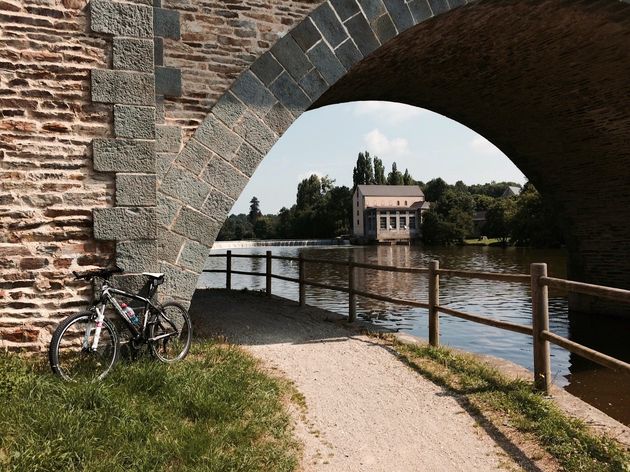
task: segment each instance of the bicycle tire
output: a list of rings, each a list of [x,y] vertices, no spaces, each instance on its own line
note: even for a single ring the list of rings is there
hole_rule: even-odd
[[[114,325],[110,320],[104,318],[99,347],[96,352],[84,350],[80,348],[87,329],[94,321],[92,312],[83,312],[67,318],[60,323],[54,333],[49,348],[49,360],[53,373],[68,381],[94,381],[103,379],[111,370],[118,360],[119,352],[118,334]],[[87,345],[91,346],[91,330],[87,337]]]
[[[178,331],[178,336],[169,336],[157,341],[151,342],[151,350],[154,356],[162,362],[171,363],[181,360],[188,354],[192,340],[192,326],[188,312],[181,304],[172,301],[166,303],[161,306],[161,312],[156,314],[150,325],[149,335],[149,339],[159,336]],[[175,318],[169,323],[168,316]],[[177,322],[177,326],[173,325]],[[163,316],[166,315],[167,319]]]

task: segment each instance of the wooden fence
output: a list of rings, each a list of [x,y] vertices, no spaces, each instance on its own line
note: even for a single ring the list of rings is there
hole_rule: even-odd
[[[471,271],[440,268],[438,261],[432,261],[427,268],[418,268],[362,263],[353,260],[343,261],[300,257],[275,256],[268,250],[265,255],[253,255],[233,254],[229,251],[224,254],[213,254],[209,257],[226,259],[226,269],[203,270],[208,273],[226,273],[226,289],[231,289],[232,274],[260,276],[266,278],[266,295],[271,296],[273,278],[299,284],[299,305],[304,306],[306,302],[305,286],[310,286],[347,293],[349,306],[349,322],[356,321],[356,301],[358,296],[395,304],[428,309],[429,343],[436,347],[440,345],[439,313],[501,329],[533,336],[534,381],[536,388],[549,394],[551,385],[550,342],[601,365],[621,372],[630,373],[630,364],[587,347],[553,333],[549,329],[549,308],[548,287],[630,303],[630,291],[549,277],[546,263],[531,263],[530,275]],[[470,278],[494,281],[530,284],[532,300],[532,326],[493,319],[457,310],[440,303],[440,276]],[[372,270],[426,275],[428,279],[428,299],[426,303],[362,291],[356,288],[356,272],[358,268]],[[348,287],[306,280],[305,275],[306,264],[323,264],[346,267],[348,272]],[[253,272],[232,270],[233,258],[265,259],[265,272]],[[273,274],[273,260],[298,262],[298,278]]]

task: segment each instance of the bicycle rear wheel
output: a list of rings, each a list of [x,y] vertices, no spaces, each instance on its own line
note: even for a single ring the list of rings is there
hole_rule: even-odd
[[[92,313],[85,312],[67,318],[58,326],[53,335],[49,350],[49,360],[53,372],[68,381],[95,381],[104,378],[110,371],[118,359],[119,352],[118,343],[118,336],[114,326],[108,319],[104,319],[97,348],[93,350],[93,345],[96,328],[96,322]]]
[[[149,338],[152,352],[160,361],[170,363],[183,359],[189,351],[192,339],[192,325],[187,310],[181,305],[175,302],[168,302],[163,305],[150,324]]]

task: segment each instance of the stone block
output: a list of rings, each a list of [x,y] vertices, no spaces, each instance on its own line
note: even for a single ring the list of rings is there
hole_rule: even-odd
[[[278,137],[282,136],[287,129],[292,125],[299,113],[294,115],[280,103],[277,103],[262,120],[275,132]]]
[[[182,140],[182,135],[181,128],[177,126],[157,125],[155,128],[156,141],[155,146],[156,152],[165,152],[176,153],[180,151]]]
[[[162,296],[167,298],[172,297],[177,297],[178,299],[189,300],[194,294],[199,277],[198,273],[192,272],[174,265],[162,263],[159,270],[165,274],[165,283],[161,288]]]
[[[311,61],[316,68],[329,85],[333,85],[338,80],[347,72],[339,60],[330,48],[322,41],[307,53]]]
[[[264,116],[276,101],[265,85],[251,71],[247,70],[241,75],[234,84],[231,90],[246,106],[260,116]]]
[[[172,166],[164,178],[160,187],[161,191],[196,209],[200,209],[206,198],[210,190],[209,185],[186,170],[177,166]]]
[[[358,5],[355,0],[330,0],[333,7],[342,21],[345,21],[349,18],[360,12],[360,9]]]
[[[199,175],[205,168],[210,159],[213,157],[214,153],[197,141],[196,139],[192,138],[185,146],[183,150],[179,154],[175,162],[179,165],[187,169],[195,175]]]
[[[159,37],[168,38],[176,40],[180,40],[180,12],[177,10],[171,10],[157,7],[153,9],[153,22],[154,36]]]
[[[248,176],[251,177],[264,157],[264,155],[246,143],[243,143],[237,154],[235,159],[233,160],[233,164],[242,172]]]
[[[155,138],[155,107],[143,107],[127,105],[114,105],[114,127],[115,135],[120,138],[124,138],[145,139],[150,140]]]
[[[154,40],[154,46],[153,50],[154,60],[154,66],[164,66],[164,53],[163,38],[156,37]]]
[[[234,131],[246,141],[262,153],[265,154],[273,147],[277,139],[276,135],[267,126],[264,122],[248,111],[235,127]]]
[[[93,140],[93,153],[94,169],[103,172],[138,172],[155,173],[155,160],[154,143],[151,141],[139,141],[119,139],[113,139],[99,138]]]
[[[347,40],[347,41],[343,43],[335,50],[335,54],[346,70],[348,70],[355,64],[360,61],[364,57],[355,45],[351,38]]]
[[[447,0],[428,0],[430,6],[433,13],[433,16],[436,16],[449,10],[450,8]]]
[[[243,114],[247,107],[231,93],[232,92],[227,91],[212,109],[212,113],[222,121],[229,127],[233,126]]]
[[[127,241],[117,242],[116,247],[116,262],[119,267],[123,268],[126,272],[137,273],[148,271],[154,271],[158,269],[158,245],[156,240],[139,240],[135,241]]]
[[[116,36],[113,40],[113,68],[117,69],[138,71],[152,74],[154,70],[154,45],[152,40],[148,39],[122,38]]]
[[[156,174],[122,174],[120,173],[116,175],[116,202],[117,206],[155,206],[157,201],[156,192]]]
[[[296,117],[300,115],[310,106],[312,102],[288,73],[284,72],[274,82],[271,86],[271,90],[282,105]]]
[[[230,160],[242,143],[242,139],[235,133],[226,127],[215,115],[210,113],[196,131],[194,137],[205,146],[225,159]]]
[[[182,85],[181,70],[177,68],[165,67],[159,66],[155,68],[155,93],[169,97],[180,97],[182,94]]]
[[[371,22],[386,12],[386,10],[382,0],[358,0],[367,19]]]
[[[266,52],[252,64],[251,71],[267,86],[274,81],[283,70],[283,68],[274,56],[270,52]]]
[[[94,235],[95,239],[106,240],[126,240],[155,239],[157,234],[156,213],[154,208],[102,208],[93,210],[94,216]]]
[[[164,123],[165,119],[165,103],[164,105],[165,100],[163,96],[156,96],[155,98],[156,116],[156,123]]]
[[[165,175],[168,171],[170,167],[178,156],[178,153],[157,153],[156,156],[156,171],[158,182],[162,180]]]
[[[405,1],[406,0],[384,0],[384,3],[389,14],[398,32],[400,33],[415,25],[410,11]]]
[[[302,49],[305,52],[322,39],[321,35],[310,19],[311,18],[307,18],[299,23],[297,27],[292,30],[291,35]]]
[[[234,199],[238,198],[241,192],[248,182],[248,178],[221,158],[215,156],[209,163],[202,176],[205,181],[213,187],[218,190]]]
[[[153,38],[153,8],[148,6],[125,3],[114,2],[107,0],[92,0],[89,4],[92,31],[100,33],[111,34],[116,36],[120,36],[144,38]]]
[[[407,4],[412,14],[415,23],[417,24],[433,16],[433,14],[428,2],[428,0],[412,0]]]
[[[186,240],[184,237],[165,229],[160,229],[157,242],[158,246],[158,257],[159,261],[164,262],[175,263],[181,251],[182,246]]]
[[[156,209],[157,213],[157,221],[160,226],[167,228],[171,226],[175,219],[179,211],[182,207],[181,203],[168,197],[159,188],[157,195],[157,205]]]
[[[184,206],[181,210],[178,215],[173,226],[172,231],[193,240],[210,247],[213,243],[220,229],[221,224],[207,216],[189,207]]]
[[[341,23],[328,2],[325,2],[316,9],[310,16],[313,21],[323,36],[334,49],[340,44],[347,39],[348,35],[344,27]]]
[[[355,43],[363,55],[363,56],[367,56],[379,47],[380,47],[380,43],[370,25],[363,15],[357,15],[346,22],[346,26]]]
[[[328,85],[316,69],[313,69],[304,77],[300,80],[299,84],[301,88],[305,91],[310,98],[313,103],[328,89]]]
[[[381,44],[384,44],[396,36],[397,32],[395,27],[389,15],[390,14],[384,14],[373,22],[373,28]]]
[[[202,207],[202,212],[205,214],[218,221],[223,221],[235,203],[235,200],[220,192],[214,189],[212,189]]]
[[[149,286],[150,288],[150,282],[147,277],[139,274],[126,274],[122,275],[115,275],[113,279],[113,287],[142,296],[148,296]]]
[[[155,89],[154,76],[151,74],[116,70],[94,69],[91,72],[91,93],[93,102],[104,103],[153,106],[155,103]]]
[[[210,249],[204,245],[198,243],[194,241],[186,241],[183,246],[178,259],[177,264],[182,267],[199,273],[203,268],[210,252]]]
[[[295,41],[291,35],[286,35],[276,43],[271,50],[273,55],[292,77],[297,81],[298,81],[313,67],[303,51]],[[280,74],[278,73],[276,77]]]

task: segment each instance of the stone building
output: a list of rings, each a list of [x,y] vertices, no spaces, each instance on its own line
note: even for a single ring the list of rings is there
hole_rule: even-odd
[[[418,185],[405,186],[401,185],[358,185],[353,195],[353,236],[358,240],[368,242],[387,243],[410,242],[419,238],[421,233],[422,214],[430,208],[430,203],[425,201],[424,194]]]

